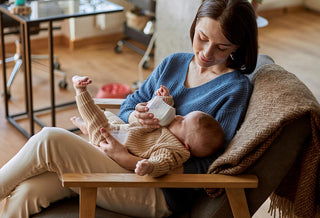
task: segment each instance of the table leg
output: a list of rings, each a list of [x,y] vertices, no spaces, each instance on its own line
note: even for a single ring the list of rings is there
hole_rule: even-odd
[[[55,107],[56,109],[55,102],[55,88],[54,83],[55,85],[54,78],[54,63],[53,65],[54,57],[54,49],[53,44],[54,46],[53,39],[53,30],[52,21],[49,21],[48,24],[48,29],[49,35],[48,39],[49,45],[49,67],[50,79],[51,105],[52,124],[53,127],[56,126],[56,118]]]
[[[27,102],[28,100],[28,114],[30,125],[30,136],[34,135],[34,119],[33,100],[32,82],[31,65],[31,50],[30,41],[29,28],[29,24],[27,23],[21,24],[22,28],[24,28],[23,41],[22,39],[23,49],[23,56],[25,57],[24,61],[25,65],[25,71],[27,78],[27,83],[28,97]]]
[[[4,93],[5,107],[5,115],[7,119],[9,117],[8,106],[8,97],[7,88],[6,82],[7,84],[6,71],[5,53],[4,30],[3,25],[3,19],[2,21],[3,15],[4,14],[0,12],[0,26],[1,44],[1,48],[2,62],[3,80]]]
[[[7,75],[6,66],[5,55],[6,57],[5,50],[5,42],[4,37],[5,39],[3,24],[3,13],[0,12],[0,27],[1,47],[3,78],[3,91],[4,95],[5,115],[7,120],[22,133],[25,137],[30,137],[30,134],[25,130],[15,121],[15,117],[23,116],[28,114],[28,107],[29,109],[28,102],[28,96],[27,79],[27,75],[25,72],[25,96],[26,112],[19,113],[15,114],[10,114],[9,109],[9,95],[7,85]],[[20,26],[21,40],[24,40],[24,27],[21,23]]]
[[[22,59],[24,74],[24,80],[25,98],[25,113],[28,114],[29,114],[29,104],[28,95],[29,97],[28,83],[27,68],[26,62],[25,53],[23,53],[25,48],[24,47],[23,41],[25,40],[25,33],[23,24],[20,23],[20,37],[22,50],[21,57],[22,55]]]

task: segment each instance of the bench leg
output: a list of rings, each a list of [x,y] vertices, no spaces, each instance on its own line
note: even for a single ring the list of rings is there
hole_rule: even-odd
[[[81,187],[80,190],[80,206],[79,210],[80,214],[80,218],[93,218],[95,217],[96,201],[97,192],[97,188],[89,188]]]
[[[240,188],[225,188],[226,192],[232,211],[234,218],[251,218],[246,198],[244,189]]]

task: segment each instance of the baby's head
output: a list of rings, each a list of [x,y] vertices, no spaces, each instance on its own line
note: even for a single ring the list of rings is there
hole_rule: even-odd
[[[224,133],[222,128],[218,122],[211,116],[203,112],[199,111],[194,111],[189,113],[184,117],[177,115],[174,120],[168,127],[171,132],[188,148],[193,156],[200,157],[204,157],[212,155],[216,151],[222,147],[224,143]]]

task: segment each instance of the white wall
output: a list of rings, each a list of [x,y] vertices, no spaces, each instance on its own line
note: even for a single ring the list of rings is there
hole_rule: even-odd
[[[155,62],[156,67],[161,61],[164,57],[175,52],[188,52],[192,51],[192,47],[191,42],[189,35],[189,30],[194,17],[200,4],[201,4],[201,0],[161,0],[157,1],[156,12],[156,21],[157,37],[156,41]]]

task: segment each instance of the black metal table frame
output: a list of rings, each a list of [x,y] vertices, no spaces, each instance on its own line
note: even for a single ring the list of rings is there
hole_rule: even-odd
[[[104,13],[104,14],[108,13],[121,12],[124,8],[120,9],[106,12],[96,13],[65,15],[66,16],[49,17],[45,19],[41,19],[33,21],[27,21],[19,17],[0,7],[0,30],[1,46],[2,62],[3,80],[4,90],[5,112],[6,119],[26,137],[28,138],[35,134],[34,126],[34,122],[35,122],[42,127],[46,126],[35,115],[35,113],[44,111],[51,110],[51,126],[56,126],[56,108],[64,107],[70,105],[75,104],[74,101],[56,105],[55,100],[55,95],[54,66],[53,29],[53,22],[55,21],[78,17],[89,16]],[[5,47],[3,21],[3,14],[6,14],[20,23],[20,30],[22,45],[22,54],[24,70],[25,102],[25,112],[10,115],[8,102],[9,100],[8,96],[7,83],[6,67],[5,56]],[[30,41],[29,26],[33,23],[38,23],[41,22],[48,22],[49,65],[50,83],[50,91],[51,105],[47,107],[35,110],[34,111],[33,104],[32,82],[31,59],[31,50]],[[22,117],[29,117],[30,133],[28,133],[25,129],[21,127],[16,120]]]

